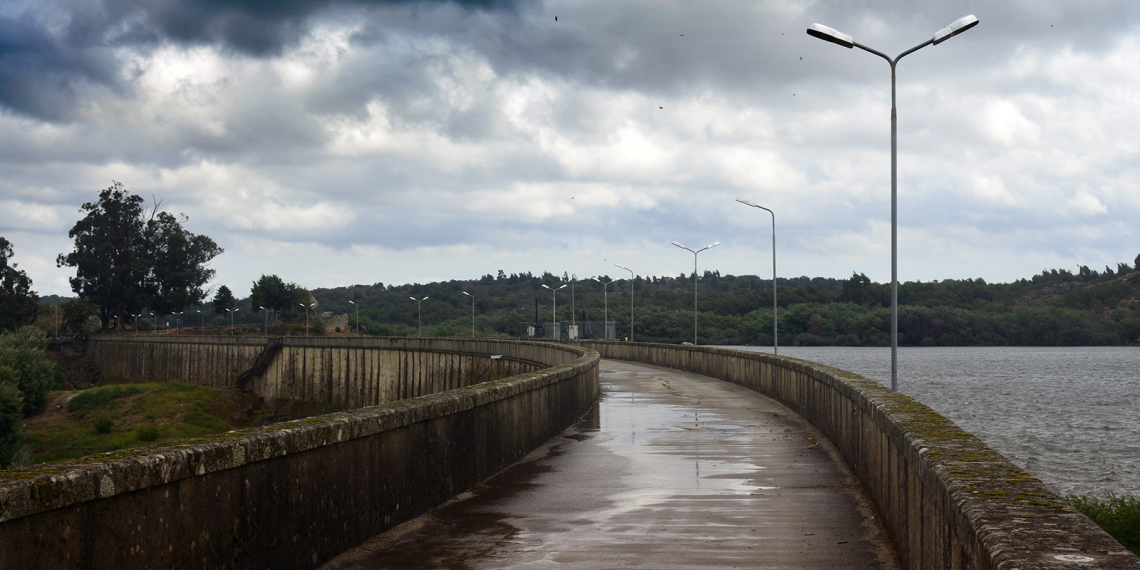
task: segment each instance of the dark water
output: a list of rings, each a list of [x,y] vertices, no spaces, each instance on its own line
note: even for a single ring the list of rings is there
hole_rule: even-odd
[[[953,347],[945,348],[899,348],[898,390],[933,408],[1053,488],[1058,493],[1104,496],[1109,494],[1140,496],[1140,347]],[[890,385],[890,348],[780,347],[779,355],[803,359],[854,372]],[[771,347],[725,347],[771,353]]]

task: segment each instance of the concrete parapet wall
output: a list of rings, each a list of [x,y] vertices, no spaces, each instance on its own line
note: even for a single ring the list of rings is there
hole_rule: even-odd
[[[546,364],[524,358],[530,351],[505,347],[497,361],[490,361],[487,341],[393,337],[367,338],[287,337],[272,339],[281,349],[272,354],[265,372],[254,379],[251,388],[264,395],[345,405],[352,408],[381,404],[516,375],[544,368]],[[269,341],[264,337],[122,336],[92,336],[87,343],[87,353],[99,368],[102,375],[147,382],[179,380],[198,385],[223,388],[236,386],[238,374],[251,368]],[[561,359],[561,352],[556,351],[547,358]]]
[[[933,410],[912,399],[855,374],[804,361],[765,354],[714,348],[610,341],[582,341],[574,344],[596,350],[604,357],[635,361],[684,370],[728,381],[776,399],[801,414],[833,442],[876,503],[905,568],[912,569],[1050,569],[1065,568],[1140,569],[1140,559],[1049,490],[1044,484]]]
[[[598,354],[589,349],[518,341],[468,341],[421,339],[352,339],[354,344],[415,350],[509,355],[519,360],[549,364],[543,370],[383,405],[153,447],[128,450],[0,472],[0,568],[312,568],[375,535],[431,509],[515,461],[560,432],[588,410],[598,396]],[[329,339],[326,348],[343,348],[344,339]],[[228,347],[237,353],[242,342]]]

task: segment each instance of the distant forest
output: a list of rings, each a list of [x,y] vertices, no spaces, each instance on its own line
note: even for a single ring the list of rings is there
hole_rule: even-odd
[[[1140,270],[1124,262],[1114,269],[1106,267],[1102,273],[1083,266],[1075,273],[1058,268],[1010,283],[990,284],[981,279],[900,283],[900,346],[1031,346],[1136,344],[1140,334]],[[557,292],[559,321],[569,321],[572,303],[576,319],[603,320],[603,287],[597,281],[566,276],[499,273],[472,280],[394,286],[379,284],[312,290],[320,310],[349,315],[350,326],[355,326],[358,313],[362,330],[379,335],[417,334],[417,303],[409,297],[430,297],[422,303],[424,334],[443,336],[470,334],[472,301],[464,292],[474,296],[475,328],[479,336],[518,336],[521,323],[534,321],[536,301],[541,320],[550,322],[553,296],[543,285],[553,288],[571,284]],[[887,346],[890,341],[890,285],[872,282],[864,273],[845,279],[797,277],[778,280],[779,332],[781,345]],[[767,345],[772,343],[772,280],[750,275],[734,276],[706,270],[699,278],[699,340],[701,344]],[[691,274],[675,277],[637,277],[633,283],[635,341],[673,343],[692,341],[693,282]],[[620,339],[629,335],[630,285],[628,278],[608,285],[608,316],[616,322]]]
[[[1140,271],[1126,262],[1100,272],[1081,266],[1076,273],[1058,268],[1010,283],[992,284],[976,279],[900,283],[900,346],[1059,346],[1140,344]],[[399,336],[418,335],[417,305],[421,305],[424,336],[462,336],[471,334],[473,295],[476,333],[484,337],[518,337],[522,325],[538,319],[552,321],[552,290],[564,286],[557,294],[558,320],[570,322],[572,306],[577,320],[603,321],[608,300],[608,319],[615,321],[619,340],[628,337],[630,313],[630,281],[617,275],[603,298],[603,285],[590,278],[572,279],[570,275],[498,273],[470,280],[392,286],[380,283],[308,290],[293,285],[296,295],[317,301],[311,317],[317,331],[327,330],[316,314],[348,315],[346,333],[359,326],[366,334]],[[876,283],[860,272],[847,279],[797,277],[778,280],[779,345],[889,346],[890,339],[890,283]],[[699,344],[768,345],[772,344],[772,281],[751,275],[735,276],[707,270],[699,278]],[[635,341],[679,343],[693,341],[693,275],[676,277],[638,277],[633,281]],[[181,326],[228,325],[230,317],[216,314],[209,302],[189,307],[180,319]],[[249,292],[238,288],[234,321],[238,325],[263,324],[267,314],[251,306]],[[67,297],[40,297],[40,326],[51,321],[52,305],[66,304]],[[293,302],[293,308],[268,317],[298,324],[306,322],[303,310]],[[143,330],[153,330],[153,318],[142,318]],[[165,317],[173,327],[173,315]]]

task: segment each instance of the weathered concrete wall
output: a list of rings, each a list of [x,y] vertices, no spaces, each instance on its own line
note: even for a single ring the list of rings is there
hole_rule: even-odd
[[[1140,569],[1140,559],[1054,494],[1045,485],[972,436],[927,407],[861,376],[803,361],[764,354],[713,348],[609,341],[583,341],[575,344],[599,351],[602,356],[676,368],[732,382],[778,400],[808,419],[836,445],[877,505],[906,569],[977,569],[1114,568]]]
[[[282,348],[273,352],[267,370],[253,381],[251,388],[265,395],[340,404],[353,408],[379,404],[443,391],[538,370],[547,365],[507,353],[496,361],[490,361],[487,352],[470,352],[469,348],[488,348],[479,341],[429,340],[401,338],[360,338],[290,337],[275,340]],[[266,338],[127,336],[92,336],[88,342],[87,353],[100,369],[101,375],[127,378],[142,382],[181,380],[192,384],[215,387],[235,387],[239,373],[250,368],[267,344]]]
[[[524,456],[572,423],[592,405],[598,394],[598,354],[589,350],[541,343],[418,339],[395,339],[381,342],[393,348],[510,355],[521,360],[552,364],[544,370],[399,402],[154,447],[124,451],[0,472],[0,568],[311,568],[378,533],[429,510]]]

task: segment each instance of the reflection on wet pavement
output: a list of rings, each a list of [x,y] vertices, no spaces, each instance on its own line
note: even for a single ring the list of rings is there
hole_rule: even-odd
[[[898,563],[866,495],[810,425],[772,400],[719,381],[682,372],[621,361],[602,360],[600,401],[577,425],[523,460],[449,503],[374,539],[323,566],[328,569],[419,568],[475,569],[494,568],[813,568],[896,568]]]

